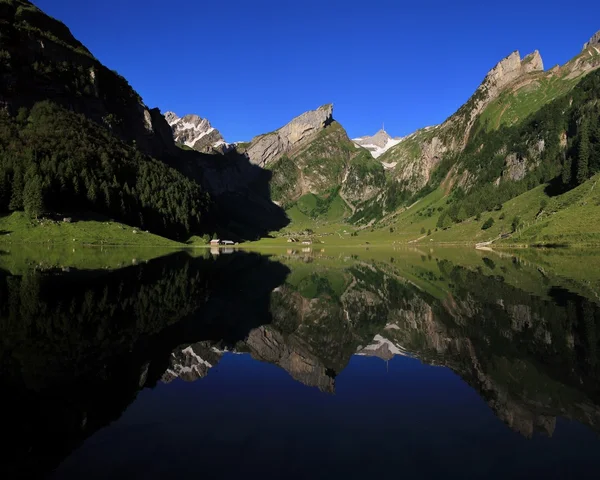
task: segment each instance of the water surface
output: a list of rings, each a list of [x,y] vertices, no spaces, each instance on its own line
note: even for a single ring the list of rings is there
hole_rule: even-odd
[[[171,478],[190,475],[211,478],[358,478],[377,474],[413,478],[582,478],[595,476],[600,466],[600,311],[595,253],[510,253],[430,249],[426,250],[286,251],[264,255],[244,252],[216,255],[181,252],[116,268],[86,269],[51,268],[42,261],[21,264],[7,255],[0,257],[1,344],[0,361],[6,445],[1,464],[9,475],[60,478]]]

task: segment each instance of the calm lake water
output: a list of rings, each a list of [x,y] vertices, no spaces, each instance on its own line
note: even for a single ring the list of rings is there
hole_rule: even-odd
[[[0,257],[0,383],[2,390],[3,478],[46,477],[55,479],[154,478],[367,478],[381,475],[400,478],[595,478],[600,470],[600,281],[596,254],[416,250],[304,251],[300,249],[262,254],[237,251],[229,254],[182,252],[117,268],[84,269],[43,267],[44,262],[18,261],[8,254]]]

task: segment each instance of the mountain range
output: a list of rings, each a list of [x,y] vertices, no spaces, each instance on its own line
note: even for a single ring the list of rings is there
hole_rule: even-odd
[[[359,225],[386,227],[390,218],[402,214],[407,207],[439,189],[448,200],[447,206],[436,206],[438,225],[446,228],[453,223],[459,224],[531,189],[536,185],[551,181],[567,167],[576,176],[581,121],[597,98],[598,92],[593,91],[573,107],[581,81],[600,67],[599,34],[595,34],[584,46],[581,52],[564,65],[545,70],[541,55],[537,50],[523,57],[515,50],[489,71],[471,98],[442,124],[426,127],[402,138],[393,138],[383,128],[374,135],[350,139],[340,124],[334,120],[332,105],[326,105],[298,116],[282,128],[236,147],[253,163],[273,171],[270,188],[272,198],[290,214],[293,229],[295,219],[300,218],[303,222],[339,222]],[[588,171],[577,181],[570,180],[563,185],[563,191],[575,187],[600,170],[600,157],[597,146],[593,146]],[[563,124],[559,126],[555,120],[542,131],[536,117],[560,116],[557,109],[562,109]],[[570,115],[557,105],[569,102]],[[597,122],[592,115],[592,131],[597,131]],[[598,138],[596,134],[591,141],[597,145]],[[589,84],[580,88],[589,91]]]
[[[415,239],[419,230],[432,230],[431,240],[469,236],[475,241],[470,225],[489,213],[493,225],[487,234],[516,236],[515,217],[545,220],[551,231],[555,215],[566,208],[563,195],[577,196],[600,169],[600,143],[598,121],[600,34],[593,35],[581,52],[564,65],[545,70],[541,56],[537,51],[523,57],[515,51],[494,66],[468,101],[440,125],[423,128],[403,138],[393,138],[382,129],[374,135],[350,139],[341,124],[335,120],[331,103],[301,114],[282,127],[244,142],[229,145],[209,120],[190,113],[182,117],[147,107],[125,79],[101,64],[62,24],[25,0],[4,0],[0,5],[0,75],[3,79],[0,89],[1,121],[0,210],[7,212],[24,210],[33,217],[61,212],[101,214],[130,225],[182,241],[193,235],[226,235],[237,240],[256,239],[276,231],[286,236],[310,225],[349,225],[354,230],[401,231]],[[535,207],[506,219],[493,216],[508,202],[540,185],[553,185],[545,194],[531,194],[553,209]],[[521,238],[575,241],[577,231],[546,234],[538,230],[522,233]],[[600,238],[600,226],[595,226],[590,238],[593,242]],[[571,209],[562,213],[569,217],[582,214]]]

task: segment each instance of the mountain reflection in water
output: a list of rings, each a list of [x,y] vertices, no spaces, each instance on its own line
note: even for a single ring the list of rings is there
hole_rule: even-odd
[[[463,264],[435,254],[406,253],[375,258],[310,251],[270,257],[238,251],[198,258],[183,252],[112,271],[31,270],[16,276],[4,271],[0,280],[0,359],[5,445],[3,468],[12,477],[50,474],[53,478],[166,477],[194,474],[223,477],[260,474],[264,478],[311,478],[398,473],[399,468],[410,477],[489,477],[589,475],[600,466],[600,308],[588,283],[564,279],[518,257],[479,252]]]

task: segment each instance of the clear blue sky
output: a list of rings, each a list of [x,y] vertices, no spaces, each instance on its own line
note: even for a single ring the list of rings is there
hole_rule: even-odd
[[[600,29],[600,2],[574,0],[570,1],[506,0],[500,2],[448,0],[393,1],[389,0],[304,0],[299,2],[284,0],[34,0],[35,5],[64,22],[102,63],[124,75],[149,106],[180,114],[195,113],[207,118],[230,141],[248,140],[254,135],[274,130],[302,112],[330,102],[334,103],[334,117],[343,124],[351,137],[375,133],[384,121],[386,130],[395,136],[408,134],[418,128],[443,121],[468,99],[491,67],[515,49],[524,55],[538,48],[547,68],[566,62],[580,51],[584,42]]]

